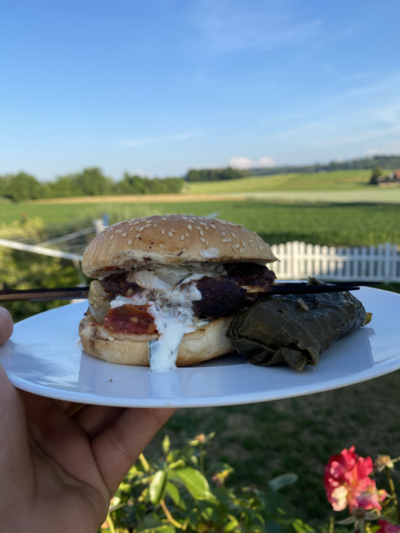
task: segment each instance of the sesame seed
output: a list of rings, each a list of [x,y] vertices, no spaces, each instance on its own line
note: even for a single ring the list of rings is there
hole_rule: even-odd
[[[111,235],[110,238],[111,241],[114,237],[114,235]]]
[[[126,233],[122,233],[122,236],[125,237],[128,235]]]
[[[185,239],[185,235],[183,233],[180,237],[180,240],[184,240]]]
[[[236,244],[234,245],[237,250],[240,246],[240,244]]]
[[[232,237],[236,238],[236,235],[233,233],[231,233]]]
[[[264,246],[259,245],[259,249],[262,250],[264,249]]]
[[[200,234],[203,238],[204,236],[204,232],[202,231],[200,231]]]
[[[237,226],[236,225],[235,223],[231,222],[227,222],[227,224],[233,227]]]
[[[227,222],[223,220],[219,220],[219,223],[223,225],[227,224],[225,223]]]
[[[192,225],[190,224],[188,224],[187,227],[189,230],[192,230]]]
[[[246,245],[244,241],[242,239],[242,244],[244,248]]]
[[[241,252],[239,253],[241,253],[245,252],[244,251],[243,247],[242,249],[241,247],[239,251]]]
[[[114,341],[114,337],[111,336],[109,337],[108,338],[109,341]]]
[[[128,245],[131,245],[132,244],[132,240],[130,238],[128,241]]]
[[[171,238],[173,235],[172,231],[169,231],[168,234]]]
[[[216,226],[214,224],[210,224],[210,227],[214,229],[216,229]]]
[[[186,216],[182,216],[182,219],[187,220],[187,217]]]
[[[136,238],[140,238],[141,237],[141,233],[140,233],[136,235]]]
[[[204,222],[200,222],[200,225],[205,226],[206,226],[206,223]]]
[[[253,240],[251,239],[249,239],[249,243],[253,243]]]
[[[135,220],[133,223],[133,225],[136,225],[140,223],[140,218],[139,220]]]
[[[175,229],[171,229],[172,232],[175,233],[178,231]]]
[[[147,228],[151,226],[151,224],[149,223],[145,225],[145,228]]]
[[[256,236],[257,236],[257,233],[253,231],[252,230],[252,234]]]
[[[159,247],[162,249],[166,248],[165,247],[165,245],[161,243],[160,242]]]
[[[196,226],[197,231],[198,230],[199,230],[203,229],[199,226]]]
[[[204,243],[205,243],[205,239],[201,237],[200,236],[200,241]]]
[[[155,224],[154,223],[153,228],[156,228],[157,226],[157,224]]]
[[[223,231],[221,234],[223,237],[226,237],[226,232]]]
[[[228,239],[222,239],[222,243],[227,243],[228,241]]]
[[[236,246],[232,245],[232,250],[235,251],[236,251],[235,247]]]
[[[232,242],[232,240],[233,239],[229,238],[228,237],[227,242]]]
[[[161,230],[162,235],[163,234],[165,234],[165,230],[163,227]]]
[[[185,235],[188,239],[190,236],[190,234],[189,233],[185,233]]]

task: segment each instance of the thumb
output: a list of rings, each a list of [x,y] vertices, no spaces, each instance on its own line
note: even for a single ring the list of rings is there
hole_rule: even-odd
[[[13,331],[13,322],[10,313],[4,308],[0,307],[0,346],[7,341],[11,335]]]

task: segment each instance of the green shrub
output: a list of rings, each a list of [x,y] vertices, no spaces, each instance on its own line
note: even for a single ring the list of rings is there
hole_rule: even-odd
[[[254,486],[235,489],[226,486],[228,476],[233,470],[229,465],[221,463],[207,466],[205,448],[215,434],[197,436],[180,450],[171,450],[169,436],[164,437],[161,457],[148,462],[142,454],[137,464],[132,467],[111,502],[110,510],[106,521],[101,528],[101,532],[120,533],[149,533],[154,532],[173,533],[181,530],[189,533],[198,532],[236,532],[247,533],[282,532],[305,533],[314,531],[299,519],[294,519],[285,499],[279,491],[283,487],[296,481],[297,477],[293,474],[286,474],[269,482],[270,489],[265,492]]]

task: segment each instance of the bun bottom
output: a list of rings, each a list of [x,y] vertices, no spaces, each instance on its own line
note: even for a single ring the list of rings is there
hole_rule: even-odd
[[[112,363],[142,366],[149,366],[148,345],[149,340],[159,339],[159,335],[135,335],[111,333],[99,323],[92,322],[86,316],[80,323],[79,332],[83,349],[88,354],[96,358]],[[225,317],[212,321],[207,325],[191,333],[185,334],[180,344],[176,366],[187,366],[209,360],[234,351],[234,347],[225,334],[233,317]]]

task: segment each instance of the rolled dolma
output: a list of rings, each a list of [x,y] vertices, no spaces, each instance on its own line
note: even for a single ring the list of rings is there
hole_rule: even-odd
[[[302,370],[306,364],[317,365],[320,355],[337,339],[356,330],[370,321],[372,315],[366,312],[361,302],[348,291],[331,293],[307,294],[273,295],[249,308],[238,313],[234,318],[227,332],[228,337],[238,351],[246,357],[248,363],[264,366],[287,364],[296,370]],[[311,279],[310,283],[319,283]]]

